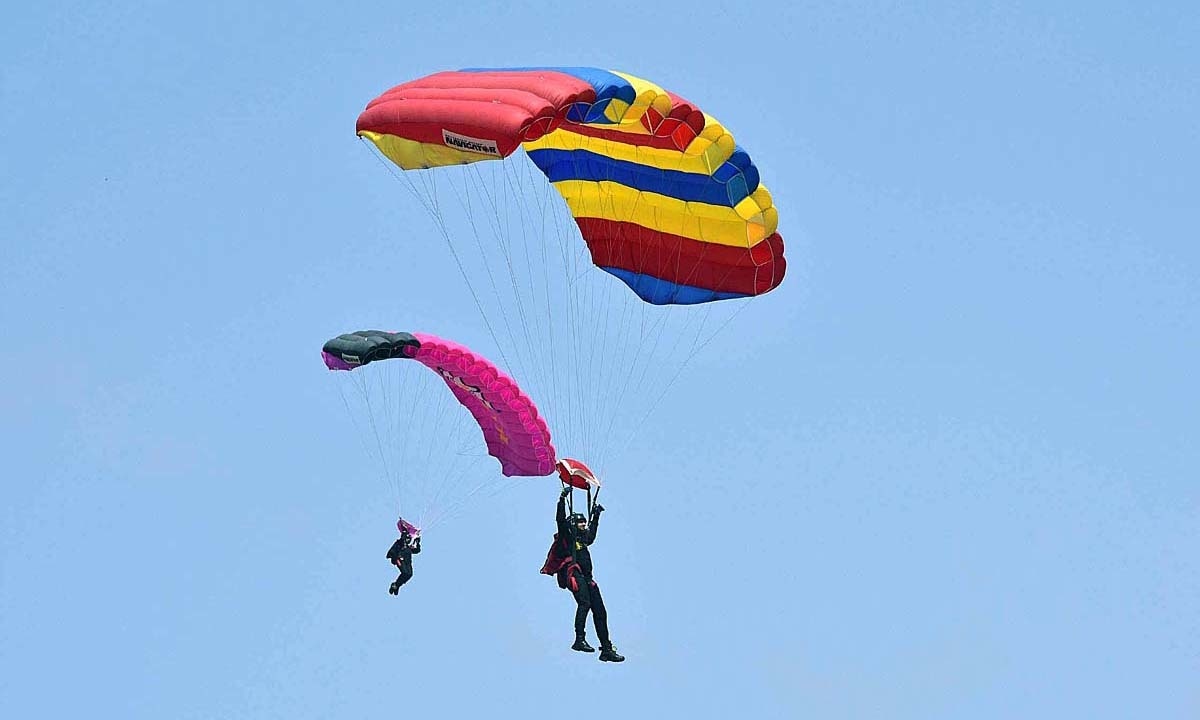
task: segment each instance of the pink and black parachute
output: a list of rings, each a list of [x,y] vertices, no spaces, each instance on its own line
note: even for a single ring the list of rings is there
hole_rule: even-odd
[[[545,476],[554,472],[555,454],[548,428],[533,402],[509,376],[484,357],[457,343],[424,333],[391,332],[369,330],[344,334],[325,342],[321,355],[330,370],[351,371],[373,362],[394,359],[411,359],[437,373],[459,402],[468,410],[480,427],[489,454],[498,459],[504,476]]]

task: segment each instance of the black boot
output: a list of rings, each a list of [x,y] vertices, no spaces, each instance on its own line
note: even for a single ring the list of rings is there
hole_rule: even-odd
[[[399,586],[399,582],[392,582],[389,587],[389,594],[394,595],[398,595]]]
[[[615,647],[611,645],[607,645],[602,647],[599,657],[599,661],[612,662],[623,662],[625,657],[617,653]]]
[[[582,634],[578,634],[571,650],[586,652],[590,653],[595,652],[595,649],[587,642],[586,637]]]

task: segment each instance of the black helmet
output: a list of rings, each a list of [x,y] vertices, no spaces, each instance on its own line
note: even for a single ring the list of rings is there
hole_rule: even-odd
[[[568,518],[568,522],[571,526],[575,526],[581,523],[587,523],[587,517],[581,513],[576,512],[571,514]]]

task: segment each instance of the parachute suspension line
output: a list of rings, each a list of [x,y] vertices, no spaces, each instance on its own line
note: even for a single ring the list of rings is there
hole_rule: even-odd
[[[612,402],[621,400],[619,392],[614,392],[616,373],[628,363],[618,363],[616,355],[605,357],[599,353],[598,366],[595,370],[594,393],[595,403],[594,420],[589,426],[589,431],[592,437],[589,445],[590,457],[596,457],[603,460],[603,447],[607,447],[607,441],[601,434],[605,408],[610,406]],[[613,328],[613,293],[621,291],[611,279],[597,277],[598,282],[603,281],[602,290],[603,296],[604,318],[601,328]],[[615,329],[620,347],[620,339],[626,330],[623,323],[618,323]]]
[[[376,449],[380,457],[385,476],[397,489],[398,496],[398,481],[391,469],[388,455],[384,448],[382,437],[375,419],[375,411],[372,407],[370,400],[371,393],[368,387],[369,379],[365,377],[351,377],[359,391],[367,410],[366,416],[369,422],[376,445]]]
[[[504,204],[507,208],[515,205],[518,215],[518,225],[521,230],[522,243],[525,261],[523,267],[528,268],[529,277],[527,282],[530,292],[530,317],[534,325],[534,337],[543,339],[549,336],[553,328],[549,311],[551,307],[550,292],[551,288],[548,281],[543,281],[544,302],[539,300],[537,290],[538,283],[533,281],[535,264],[530,254],[530,237],[529,228],[533,220],[528,204],[524,199],[526,194],[518,191],[519,180],[516,176],[515,163],[507,161],[500,164],[499,171],[504,177],[506,190],[517,202]],[[546,353],[533,353],[538,362],[538,372],[545,387],[554,385]],[[546,323],[543,327],[536,322],[543,316],[535,311],[540,307],[546,308]],[[539,247],[544,251],[546,243],[544,236],[539,236]],[[543,264],[543,276],[547,275]],[[530,348],[534,347],[530,338]]]
[[[534,347],[525,305],[512,260],[512,242],[509,236],[511,224],[507,217],[508,203],[500,201],[497,196],[496,169],[493,165],[491,186],[485,181],[477,164],[470,166],[474,171],[475,185],[483,198],[490,205],[495,221],[497,244],[504,258],[509,281],[526,347],[530,355],[526,364],[524,354],[518,354],[522,361],[522,377],[540,376],[537,369],[536,356],[532,349]],[[500,210],[504,206],[504,215]]]
[[[573,272],[575,268],[569,264],[565,270],[574,278],[564,296],[569,312],[567,327],[568,334],[568,353],[564,360],[568,365],[570,376],[569,386],[573,404],[571,441],[574,446],[572,453],[586,452],[587,418],[591,411],[586,382],[590,376],[589,365],[600,346],[598,342],[589,343],[586,331],[588,322],[595,323],[598,319],[585,300],[590,290],[587,277]],[[571,263],[571,256],[567,253],[567,262]]]
[[[581,448],[589,459],[595,458],[598,439],[596,429],[599,420],[600,400],[603,389],[601,375],[606,365],[617,361],[606,335],[611,326],[611,306],[605,302],[602,315],[597,295],[608,287],[600,283],[605,279],[592,274],[571,272],[576,281],[569,301],[575,306],[573,329],[575,333],[573,346],[576,375],[574,387],[579,398],[578,439]],[[582,169],[578,156],[572,155],[578,175]],[[586,244],[580,243],[580,258],[585,251]],[[579,270],[580,263],[572,270]]]
[[[618,336],[618,343],[630,356],[630,360],[624,364],[622,376],[613,380],[618,389],[615,393],[613,409],[607,413],[613,420],[634,409],[626,404],[629,397],[640,397],[643,391],[634,381],[635,376],[644,378],[646,371],[657,362],[656,350],[666,326],[664,308],[650,305],[625,293],[621,297],[631,315],[636,315],[637,323],[631,317],[622,327],[622,334]],[[609,196],[609,213],[620,220],[630,222],[637,216],[644,195],[639,193],[623,218],[613,196]],[[643,276],[652,250],[634,243],[626,246],[639,253],[635,259],[634,271]],[[609,429],[615,423],[609,422]],[[655,278],[656,285],[661,281]],[[638,333],[634,339],[635,328]]]
[[[419,463],[420,467],[428,470],[429,475],[437,475],[439,478],[433,493],[423,495],[427,500],[424,507],[420,508],[420,517],[423,521],[432,508],[438,506],[444,494],[450,491],[451,480],[457,468],[457,460],[447,463],[440,463],[437,471],[434,471],[434,456],[435,450],[439,451],[439,458],[446,445],[458,444],[461,448],[462,438],[455,435],[460,435],[464,426],[451,424],[456,417],[460,422],[464,420],[462,413],[455,413],[453,405],[450,401],[454,394],[439,393],[443,402],[437,407],[437,411],[428,427],[423,429],[422,434],[429,438],[423,462]]]
[[[421,527],[425,527],[430,517],[436,516],[442,507],[443,496],[458,497],[458,489],[462,484],[468,468],[463,466],[480,461],[482,457],[476,453],[473,457],[469,450],[469,446],[464,444],[465,439],[461,431],[457,436],[452,433],[443,438],[434,435],[434,443],[440,443],[439,458],[445,447],[457,448],[451,455],[449,461],[439,463],[436,469],[430,468],[429,477],[436,490],[432,495],[425,495],[427,501],[421,509]]]
[[[473,489],[464,497],[461,490],[473,476],[481,484],[494,482],[489,473],[478,472],[487,455],[474,449],[478,447],[480,429],[477,425],[465,421],[470,414],[449,401],[453,395],[439,394],[446,402],[433,425],[433,432],[429,433],[431,459],[435,445],[441,451],[448,447],[454,449],[449,462],[440,463],[439,472],[429,474],[431,479],[437,475],[436,489],[432,495],[423,495],[429,499],[420,515],[420,527],[424,529],[437,526],[443,520],[455,514],[477,490]],[[443,421],[450,421],[449,432],[442,432]],[[443,498],[447,496],[457,498],[449,503],[442,503]]]
[[[486,261],[490,252],[484,243],[472,201],[473,193],[467,185],[468,180],[474,182],[469,169],[463,168],[462,188],[455,186],[451,178],[450,183],[458,195],[460,205],[466,209],[466,215],[479,253],[495,302],[506,332],[505,337],[512,339],[517,336],[513,329],[513,325],[490,262]],[[526,359],[520,344],[514,342],[510,344],[502,342],[500,338],[493,333],[493,341],[500,350],[502,360],[511,373],[523,378],[527,374],[525,369],[531,364]],[[497,238],[496,246],[503,248],[501,220],[493,202],[493,207],[491,227]],[[492,327],[491,318],[481,303],[476,305],[487,326]],[[463,277],[470,287],[474,285],[469,274],[464,269]],[[522,325],[525,336],[528,337],[528,330],[522,317]],[[511,354],[513,361],[508,358]],[[479,179],[482,187],[482,178]]]
[[[580,353],[576,321],[578,310],[573,299],[578,291],[578,280],[570,247],[571,240],[569,226],[564,226],[562,213],[554,211],[562,197],[549,181],[543,178],[541,186],[543,202],[543,217],[549,212],[554,224],[557,255],[561,269],[563,319],[562,340],[553,342],[551,353],[553,357],[563,356],[561,363],[556,363],[561,369],[561,378],[556,372],[554,384],[558,387],[560,397],[565,398],[565,413],[561,414],[561,426],[565,425],[564,437],[568,447],[578,443],[582,418],[578,394],[579,362]],[[559,399],[559,408],[563,408],[563,402]],[[534,170],[530,161],[530,174]]]
[[[620,384],[613,389],[614,401],[607,415],[601,416],[609,418],[606,434],[610,433],[621,413],[621,408],[625,407],[626,399],[632,395],[637,396],[641,391],[641,383],[634,383],[635,374],[644,380],[645,373],[653,364],[657,354],[657,347],[663,333],[665,318],[649,321],[652,327],[657,326],[659,332],[647,333],[645,326],[644,307],[643,314],[639,337],[634,342],[629,339],[634,323],[630,322],[625,337],[622,338],[621,347],[632,344],[630,361],[626,365],[625,371],[619,380]],[[644,352],[645,361],[639,365]],[[640,367],[642,372],[638,373]]]
[[[520,267],[528,268],[528,277],[523,280],[529,289],[529,312],[528,319],[532,329],[532,336],[526,338],[530,348],[548,346],[546,340],[552,331],[552,323],[545,319],[545,326],[541,322],[548,316],[551,305],[549,284],[542,282],[543,298],[538,297],[538,283],[534,281],[535,266],[530,251],[530,236],[529,229],[532,219],[526,217],[530,209],[523,193],[519,193],[514,184],[514,171],[510,168],[511,163],[507,163],[498,170],[504,176],[506,196],[510,192],[514,200],[521,201],[505,204],[507,208],[515,204],[518,215],[518,224],[521,230],[522,250],[524,257],[524,265],[513,265],[511,256],[508,260],[511,270]],[[541,387],[551,387],[556,384],[550,372],[551,363],[547,360],[547,352],[535,352],[537,381]],[[539,244],[544,250],[546,239],[539,236]]]
[[[552,278],[559,289],[554,302],[562,306],[562,337],[554,339],[551,351],[558,369],[555,383],[565,401],[565,446],[560,442],[560,447],[579,447],[584,433],[588,411],[583,392],[584,362],[597,353],[595,343],[588,347],[581,326],[584,320],[594,320],[595,315],[580,303],[580,294],[585,288],[578,271],[585,249],[579,238],[575,224],[567,220],[567,210],[559,191],[542,175],[540,181],[546,207],[554,223],[555,257],[558,261],[552,265],[557,269]],[[533,173],[534,167],[531,161],[529,171]]]
[[[599,449],[600,444],[610,448],[607,432],[601,432],[604,418],[612,418],[608,425],[609,429],[625,405],[630,386],[630,380],[637,371],[645,340],[645,335],[631,354],[627,348],[633,329],[631,313],[637,312],[627,293],[610,277],[603,277],[605,317],[602,327],[606,332],[615,333],[614,337],[606,339],[605,345],[616,350],[610,358],[601,358],[602,364],[596,371],[595,397],[597,405],[596,416],[598,420],[595,427],[590,430],[593,438],[589,445],[589,458],[602,469],[605,459]],[[626,219],[618,211],[613,194],[600,198],[606,204],[609,216],[622,220]],[[613,290],[618,293],[622,302],[619,322],[616,326],[612,325]],[[634,216],[642,196],[639,192],[629,213]],[[637,265],[636,272],[644,270],[645,250]],[[644,320],[646,310],[643,306],[641,314]],[[605,179],[612,182],[611,172]]]
[[[670,308],[667,312],[672,312],[677,318],[683,313],[682,326],[667,353],[667,357],[678,357],[678,349],[686,337],[692,336],[691,347],[688,353],[675,369],[674,373],[663,386],[659,394],[641,417],[631,428],[635,431],[642,426],[686,367],[704,345],[713,338],[715,334],[699,345],[704,325],[711,314],[711,305],[707,305],[704,309],[698,312],[696,308]],[[688,329],[691,323],[690,315],[697,315],[700,319],[694,337]],[[648,363],[636,386],[640,392],[644,387],[648,391],[645,380],[645,370],[649,368]],[[658,351],[658,338],[656,338],[653,354]],[[666,323],[666,314],[662,320]]]
[[[338,382],[338,392],[347,411],[347,415],[351,418],[351,422],[354,428],[354,433],[359,443],[364,454],[368,455],[372,454],[372,451],[361,426],[358,417],[359,413],[353,412],[349,402],[346,398],[345,388],[344,384]],[[398,498],[399,492],[399,487],[385,470],[381,478],[385,485],[390,485],[393,491],[392,498]]]
[[[595,296],[596,287],[591,278],[585,277],[577,284],[570,300],[575,306],[573,329],[574,337],[572,358],[575,372],[575,380],[572,387],[578,398],[577,415],[578,441],[582,450],[590,457],[592,453],[592,437],[591,426],[596,410],[594,395],[594,386],[597,366],[608,351],[603,345],[601,316],[597,311]]]
[[[435,500],[431,500],[421,514],[421,528],[435,526],[445,517],[455,514],[456,510],[460,508],[474,491],[464,497],[459,489],[465,485],[464,479],[476,475],[476,467],[483,458],[478,456],[463,460],[467,454],[459,452],[460,457],[455,459],[452,464],[448,465],[442,479],[444,487],[454,487],[453,495],[458,499],[446,504],[440,503],[441,495]],[[482,479],[481,484],[491,483],[496,481],[485,475],[481,475]]]
[[[547,234],[546,214],[548,205],[543,200],[545,196],[540,192],[531,192],[531,196],[538,206],[538,230],[537,235],[541,240],[539,246],[541,253],[542,279],[545,296],[547,350],[546,354],[549,367],[549,380],[541,395],[550,401],[550,411],[556,414],[561,407],[562,383],[558,382],[558,365],[559,339],[556,335],[556,325],[554,315],[554,305],[548,253],[549,241]],[[533,163],[527,159],[521,165],[525,172],[525,187],[535,188],[535,181],[533,177]],[[555,241],[561,240],[556,234]],[[518,163],[513,163],[514,170]]]
[[[396,362],[355,370],[339,381],[339,393],[354,425],[360,425],[360,416],[366,416],[357,435],[367,457],[377,454],[386,479],[392,485],[397,502],[393,510],[419,527],[426,527],[426,520],[460,504],[461,491],[468,483],[478,481],[481,475],[468,467],[479,463],[488,456],[478,450],[480,428],[446,388],[442,378],[415,364]],[[360,411],[355,412],[341,382],[352,383],[360,397]],[[443,502],[447,496],[458,499],[448,505]],[[412,373],[410,378],[401,373]]]
[[[595,393],[596,411],[596,421],[591,429],[594,440],[590,448],[591,455],[596,465],[602,468],[606,465],[611,443],[603,434],[605,414],[617,415],[627,399],[620,389],[622,374],[631,372],[638,359],[638,353],[629,354],[628,339],[632,330],[631,316],[634,305],[629,302],[629,291],[618,279],[606,273],[596,277],[602,296],[598,301],[603,303],[605,315],[602,327],[608,337],[605,343],[617,351],[602,359],[602,364],[597,370],[597,384]],[[607,204],[609,216],[622,221],[613,194],[609,193],[601,199]],[[621,311],[619,320],[614,324],[612,308],[619,303]],[[611,184],[613,180],[611,169],[606,172],[605,180]],[[634,201],[634,212],[643,195],[639,192]]]
[[[515,487],[518,481],[516,478],[506,477],[501,480],[497,480],[493,478],[485,478],[459,499],[439,509],[432,514],[427,524],[428,527],[435,527],[445,521],[458,516],[486,487],[488,491],[481,493],[484,498],[492,498]]]
[[[638,429],[643,425],[650,415],[657,407],[670,389],[681,375],[692,359],[720,334],[722,330],[732,322],[750,303],[755,298],[749,298],[740,305],[710,336],[697,346],[694,346],[692,351],[680,365],[674,374],[666,384],[647,410],[633,426],[625,441],[621,446],[622,452],[630,445]]]
[[[555,306],[559,297],[566,299],[569,287],[564,242],[558,215],[554,214],[554,233],[552,237],[547,222],[547,213],[552,206],[546,202],[544,192],[549,188],[544,176],[540,182],[533,177],[535,165],[527,158],[522,166],[525,176],[524,180],[518,176],[517,164],[513,163],[514,172],[509,184],[521,185],[538,190],[527,193],[538,210],[535,235],[541,268],[541,282],[543,294],[544,328],[538,335],[545,338],[544,362],[547,379],[545,391],[551,401],[551,410],[556,418],[560,417],[569,423],[569,392],[564,378],[560,376],[560,368],[566,367],[566,358],[558,358],[564,351],[564,340],[558,323],[567,320],[566,311],[560,318],[555,315]],[[557,256],[563,259],[561,272],[551,272],[551,243],[557,244]],[[568,406],[564,408],[564,394],[568,399]],[[531,286],[536,288],[537,283],[530,282]],[[555,292],[561,287],[561,292]]]
[[[655,360],[653,350],[647,353],[649,338],[645,330],[648,307],[610,277],[606,287],[608,291],[605,303],[610,309],[615,303],[612,295],[617,292],[621,306],[620,322],[615,329],[616,334],[613,346],[626,357],[622,363],[610,363],[609,378],[603,383],[603,387],[610,388],[599,415],[600,419],[610,418],[601,436],[606,440],[606,447],[611,451],[612,445],[608,434],[616,420],[624,414],[631,397],[635,397],[639,389],[631,382],[641,367],[649,367]],[[602,473],[607,458],[598,455],[596,459]],[[638,336],[634,340],[635,330]],[[612,211],[616,215],[615,206]]]
[[[563,358],[570,380],[565,384],[569,387],[570,421],[569,443],[573,454],[586,453],[588,433],[588,419],[594,410],[590,402],[587,383],[594,374],[591,369],[597,361],[596,356],[604,353],[599,342],[589,342],[584,332],[585,323],[596,323],[597,317],[593,307],[588,305],[585,299],[590,296],[587,277],[579,272],[579,255],[572,253],[568,243],[567,232],[559,235],[564,278],[564,297],[567,316],[565,326],[567,336],[565,346],[567,356]],[[546,186],[548,193],[558,194],[557,188],[547,181]],[[577,244],[579,253],[585,252],[582,244]]]
[[[418,477],[413,480],[418,489],[417,498],[430,498],[429,491],[431,480],[428,466],[420,463],[417,459],[423,456],[428,457],[430,451],[421,449],[423,440],[432,446],[436,441],[434,433],[416,433],[407,430],[404,435],[402,456]],[[413,383],[416,387],[413,392],[405,394],[409,399],[410,417],[419,417],[418,409],[425,409],[423,420],[427,419],[434,409],[443,410],[445,405],[437,404],[439,395],[435,391],[435,382],[431,379],[421,382],[417,379],[422,377],[418,368],[406,368],[397,364],[394,368],[395,372],[400,373],[410,369]],[[418,507],[415,520],[418,527],[425,512],[425,507]]]
[[[431,181],[434,192],[427,191],[433,202],[428,201],[416,188],[412,180],[408,179],[408,172],[398,170],[394,164],[387,163],[375,146],[360,138],[361,142],[370,147],[378,162],[384,165],[392,176],[402,181],[412,195],[419,201],[434,221],[435,226],[449,249],[462,277],[467,284],[468,289],[489,333],[501,354],[501,358],[506,366],[512,366],[504,355],[504,351],[496,332],[483,308],[482,304],[449,235],[445,220],[436,204],[436,177]],[[411,171],[420,173],[426,171]],[[423,177],[421,182],[426,183]],[[427,182],[426,187],[431,187]]]
[[[419,437],[417,450],[411,450],[413,435],[403,423],[405,417],[412,417],[418,408],[432,408],[424,399],[427,384],[419,385],[407,413],[405,409],[405,400],[411,395],[407,392],[408,378],[404,373],[412,373],[414,369],[401,364],[380,366],[369,370],[361,369],[353,374],[362,376],[364,401],[368,406],[368,415],[374,419],[377,412],[370,408],[370,397],[373,393],[366,387],[371,381],[369,376],[374,375],[379,388],[379,394],[386,412],[381,413],[387,440],[377,436],[382,452],[390,451],[385,459],[385,464],[393,478],[398,504],[397,512],[402,515],[412,510],[412,499],[426,497],[423,486],[425,476],[415,459],[419,454]]]
[[[369,379],[365,377],[350,377],[350,381],[359,392],[359,396],[368,412],[361,414],[366,416],[367,423],[371,428],[371,436],[374,440],[373,452],[365,439],[360,438],[368,456],[378,452],[380,466],[383,470],[384,481],[392,487],[392,497],[396,497],[397,503],[402,503],[400,482],[391,471],[390,455],[384,448],[383,438],[376,423],[376,414],[371,406]],[[349,410],[349,402],[346,409]],[[350,416],[354,417],[353,411]]]
[[[439,472],[430,474],[438,476],[435,492],[431,495],[422,511],[423,518],[443,507],[443,498],[447,496],[454,497],[459,497],[459,489],[464,483],[469,465],[482,459],[481,455],[469,453],[469,446],[464,444],[464,438],[460,436],[444,439],[443,445],[457,448],[449,462],[442,463],[439,467]]]

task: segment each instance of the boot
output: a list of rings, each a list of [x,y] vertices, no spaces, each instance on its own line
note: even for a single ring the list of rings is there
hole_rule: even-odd
[[[571,649],[576,651],[580,651],[590,653],[595,652],[595,649],[587,641],[584,634],[577,635],[574,643]]]
[[[397,582],[392,582],[389,587],[389,594],[394,595],[398,595],[399,585]]]
[[[610,644],[602,647],[599,657],[599,661],[612,662],[623,662],[625,657],[617,653],[615,647]]]

